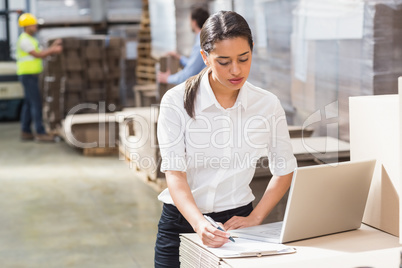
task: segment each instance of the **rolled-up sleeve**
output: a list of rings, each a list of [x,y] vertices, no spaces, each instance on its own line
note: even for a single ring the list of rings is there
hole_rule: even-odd
[[[268,147],[268,152],[269,166],[270,170],[273,175],[280,176],[288,174],[294,171],[297,167],[297,161],[293,153],[292,145],[290,139],[285,113],[281,105],[279,100],[277,98],[277,101],[274,114],[271,118],[270,125],[271,123],[271,136]]]
[[[185,128],[185,116],[182,108],[179,107],[178,103],[175,103],[171,97],[167,93],[162,100],[158,119],[157,134],[162,159],[161,168],[161,173],[169,170],[180,171],[186,171],[186,155],[184,134]]]
[[[173,74],[168,77],[168,83],[173,84],[178,84],[182,83],[189,78],[197,74],[203,70],[206,66],[200,53],[201,48],[199,42],[199,34],[196,39],[196,41],[192,49],[191,54],[189,58],[181,57],[180,61],[184,68],[180,71],[174,74]]]
[[[33,43],[32,45],[32,42],[26,38],[24,38],[20,41],[19,45],[22,50],[27,53],[29,53],[33,51],[35,51],[35,47]]]
[[[181,56],[180,59],[180,64],[184,67],[187,65],[189,58],[184,56]]]
[[[198,49],[198,52],[193,54],[192,54],[185,67],[180,71],[176,73],[169,76],[168,79],[168,83],[173,84],[179,84],[183,82],[192,76],[193,76],[199,73],[206,66],[203,61],[202,57]]]

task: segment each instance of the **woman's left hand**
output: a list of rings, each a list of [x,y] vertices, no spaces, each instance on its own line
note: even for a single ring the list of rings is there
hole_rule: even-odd
[[[249,227],[259,225],[260,223],[259,221],[250,215],[246,217],[236,216],[234,216],[224,223],[224,227],[226,231],[233,230],[235,229]]]

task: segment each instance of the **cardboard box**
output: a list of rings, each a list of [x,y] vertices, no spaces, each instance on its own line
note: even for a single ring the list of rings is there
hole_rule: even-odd
[[[74,107],[79,104],[83,102],[82,97],[80,93],[74,93],[70,92],[64,95],[64,114],[66,114]]]
[[[104,73],[103,69],[98,67],[99,68],[93,67],[88,69],[87,70],[87,76],[89,80],[94,81],[103,81],[105,79],[104,74]]]
[[[165,73],[168,69],[169,70],[171,74],[177,73],[179,71],[180,63],[178,59],[172,56],[168,56],[166,57],[161,57],[160,60],[160,71]],[[160,101],[165,93],[170,89],[176,85],[173,84],[159,83],[158,86],[158,92],[159,97],[158,101]]]
[[[97,102],[101,100],[105,100],[105,91],[100,89],[89,89],[91,90],[87,90],[84,92],[85,96],[85,100],[91,102]]]
[[[122,64],[121,63],[121,58],[120,58],[110,57],[112,58],[107,58],[106,62],[109,69],[114,68],[120,68]]]
[[[125,49],[119,48],[107,48],[106,51],[106,55],[108,59],[118,59],[122,58],[122,57],[124,50]]]
[[[86,62],[85,60],[87,68],[100,68],[105,69],[106,67],[106,63],[103,59],[95,60],[93,59],[91,60],[87,59]]]
[[[80,59],[82,58],[82,54],[81,49],[69,49],[63,48],[62,53],[62,55],[66,58],[80,58]]]
[[[85,79],[83,75],[83,72],[79,71],[66,71],[65,74],[65,76],[67,80],[71,79],[78,80],[83,80]]]
[[[83,57],[84,55],[85,59],[92,60],[98,60],[102,59],[105,55],[104,56],[104,51],[105,49],[101,47],[84,47],[83,50]]]
[[[86,86],[86,81],[82,79],[67,79],[66,82],[66,91],[69,92],[78,92],[83,91]]]
[[[350,132],[351,160],[356,161],[370,159],[376,159],[377,161],[369,194],[363,219],[364,223],[399,237],[400,236],[399,223],[399,210],[400,180],[401,176],[399,168],[402,160],[399,150],[394,147],[400,143],[401,133],[399,127],[401,120],[399,117],[399,95],[384,95],[382,96],[367,96],[350,98]]]
[[[119,80],[121,75],[121,69],[118,67],[113,67],[115,68],[111,67],[113,68],[109,68],[107,74],[107,79],[110,80]]]
[[[67,57],[69,58],[65,58],[65,65],[66,71],[70,71],[77,72],[84,70],[84,67],[81,59],[77,57]]]
[[[105,36],[101,35],[94,35],[90,36],[87,36],[83,41],[83,46],[86,47],[105,47]]]
[[[64,49],[79,49],[81,47],[82,43],[82,41],[78,38],[63,38],[62,40],[62,44]]]
[[[106,83],[103,81],[88,81],[88,89],[105,89],[106,87]]]
[[[108,36],[106,40],[106,47],[118,49],[120,49],[124,47],[124,40],[122,38],[116,37],[112,37]]]

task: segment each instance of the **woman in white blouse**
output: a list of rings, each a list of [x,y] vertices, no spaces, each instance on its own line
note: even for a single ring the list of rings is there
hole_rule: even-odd
[[[200,35],[202,57],[207,67],[200,73],[167,92],[162,99],[158,123],[158,138],[162,159],[161,171],[165,172],[168,188],[158,196],[164,205],[159,225],[155,251],[155,267],[180,267],[179,258],[180,233],[196,232],[206,246],[219,247],[228,242],[229,230],[245,227],[259,225],[281,199],[290,186],[293,172],[297,165],[296,160],[292,152],[285,114],[277,97],[269,92],[254,86],[246,81],[249,75],[252,58],[253,40],[249,26],[242,16],[232,11],[222,11],[213,15],[205,22]],[[249,186],[254,174],[256,161],[263,156],[268,156],[270,169],[273,176],[261,200],[254,209],[250,203],[255,199]],[[214,228],[202,215],[208,215],[218,222],[222,222],[225,232]]]

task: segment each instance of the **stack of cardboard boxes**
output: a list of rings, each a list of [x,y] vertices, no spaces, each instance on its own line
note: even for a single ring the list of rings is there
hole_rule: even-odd
[[[63,57],[51,56],[53,57],[48,57],[46,61],[44,61],[44,70],[42,74],[41,85],[42,94],[43,102],[43,119],[45,124],[48,131],[55,131],[57,124],[63,119],[64,100],[63,102],[64,96],[63,96],[65,89],[66,84],[65,81],[65,77],[63,76],[64,70]]]
[[[402,73],[402,3],[384,0],[362,1],[346,1],[342,2],[331,0],[323,2],[318,0],[261,1],[235,0],[234,10],[245,17],[251,27],[255,40],[255,47],[249,81],[277,95],[288,116],[289,124],[304,125],[314,128],[314,134],[321,136],[327,135],[349,140],[349,123],[348,100],[350,96],[397,93],[397,79]]]
[[[62,117],[72,109],[76,105],[83,102],[83,90],[86,89],[86,82],[84,72],[84,62],[81,61],[84,57],[82,49],[82,40],[75,38],[64,38],[63,41],[63,54],[59,57],[55,57],[57,58],[64,59],[64,73],[59,74],[65,79],[65,85],[63,93],[64,98],[60,104],[62,106],[62,110],[61,117]]]
[[[287,114],[292,115],[293,111],[290,95],[291,81],[291,43],[292,21],[292,11],[297,4],[297,0],[285,1],[266,1],[258,3],[254,2],[254,10],[258,10],[258,12],[245,11],[250,9],[250,5],[247,1],[243,0],[242,5],[244,6],[240,12],[244,11],[247,21],[251,21],[250,26],[252,29],[255,43],[253,55],[252,70],[249,77],[249,81],[255,85],[274,93],[280,100]],[[288,116],[289,123],[292,123],[292,118]],[[236,8],[240,8],[239,4]],[[257,15],[260,18],[256,19]]]
[[[105,101],[107,106],[110,104],[119,105],[119,90],[121,69],[122,51],[124,51],[123,46],[124,45],[122,39],[118,38],[111,38],[103,36],[92,36],[94,37],[83,40],[84,62],[86,69],[87,83],[87,87],[84,98],[86,102],[92,103],[101,101]]]
[[[294,60],[292,64],[292,87],[291,91],[292,103],[297,110],[295,122],[300,125],[312,114],[319,111],[321,118],[314,126],[316,133],[321,135],[328,134],[328,119],[333,117],[338,119],[338,126],[334,125],[335,129],[331,132],[344,140],[349,140],[349,96],[390,94],[397,92],[397,79],[402,73],[402,49],[400,45],[402,41],[402,4],[382,4],[383,0],[362,4],[361,13],[362,24],[358,28],[351,24],[346,27],[362,30],[361,38],[335,38],[327,40],[295,38],[294,54],[301,51],[296,49],[302,47],[307,51],[304,61],[305,76],[303,81],[297,71],[301,67]],[[296,20],[295,26],[302,26],[297,24],[302,20]],[[294,29],[295,36],[301,33]],[[299,43],[305,41],[305,46]]]
[[[124,59],[122,67],[124,71],[120,74],[122,75],[121,80],[122,81],[121,88],[121,93],[120,98],[122,102],[121,104],[125,106],[133,106],[134,104],[133,87],[136,83],[136,71],[138,52],[137,53],[138,45],[138,35],[140,28],[139,23],[134,25],[121,25],[117,26],[109,27],[108,34],[111,36],[119,37],[124,40],[125,54],[123,57]]]
[[[50,130],[54,130],[61,121],[67,114],[84,113],[90,112],[91,113],[98,112],[102,106],[112,111],[118,109],[120,102],[120,89],[121,63],[124,50],[124,44],[121,38],[96,35],[83,38],[66,38],[62,39],[63,45],[63,52],[59,55],[49,57],[45,62],[45,69],[43,73],[44,121]],[[79,104],[93,104],[89,105],[76,106]]]

